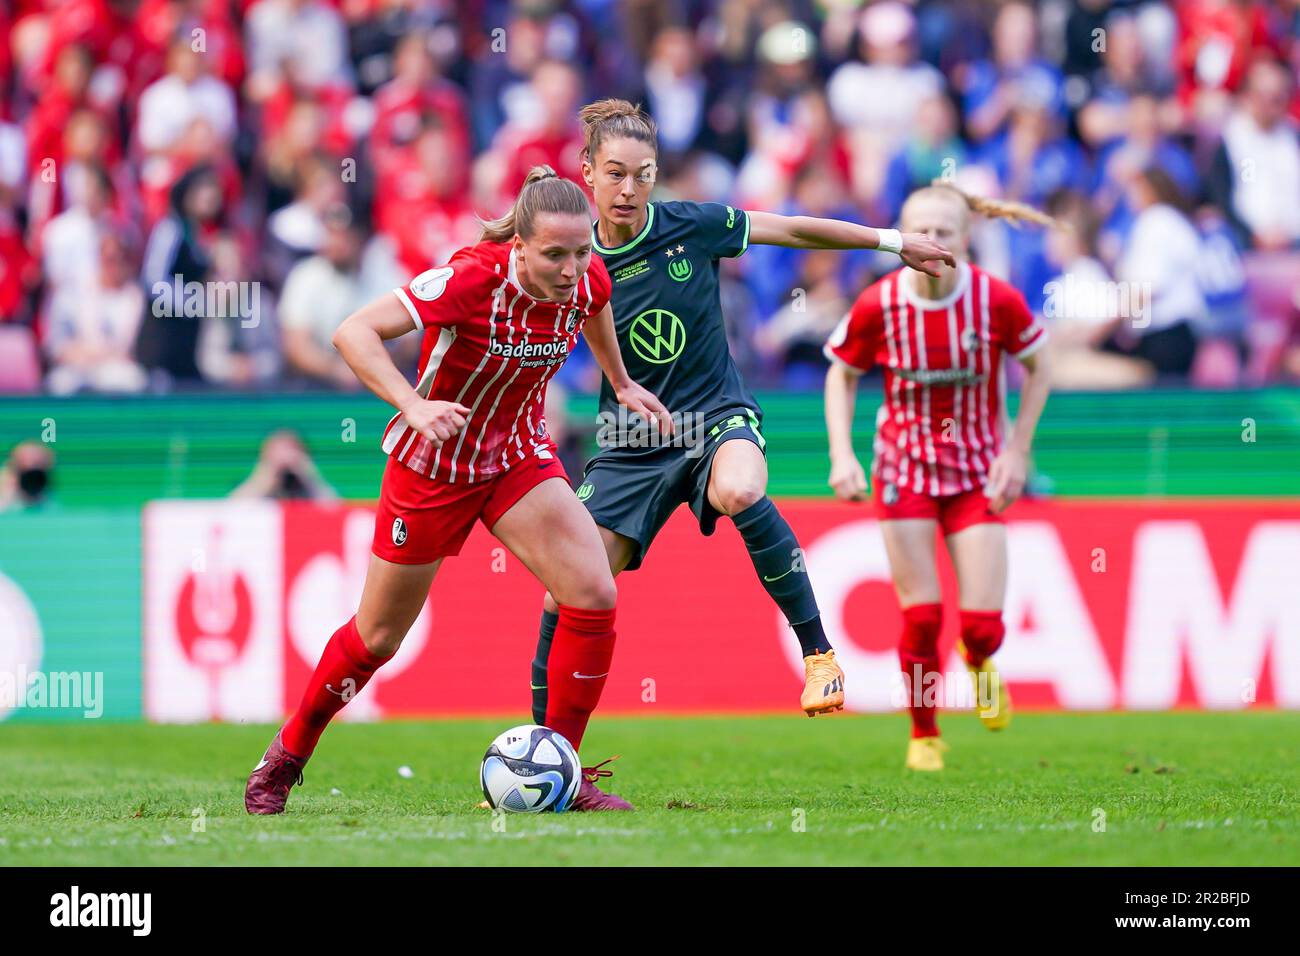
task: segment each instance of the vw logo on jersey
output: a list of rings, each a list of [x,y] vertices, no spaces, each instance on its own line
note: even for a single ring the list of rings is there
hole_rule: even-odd
[[[594,492],[594,486],[592,482],[588,480],[583,483],[576,491],[576,496],[579,501],[585,501],[589,499]]]
[[[686,335],[684,325],[678,316],[668,310],[656,308],[644,311],[634,319],[629,328],[628,338],[634,352],[642,359],[653,364],[666,364],[675,360],[684,350]]]
[[[401,517],[395,517],[392,528],[392,538],[394,545],[401,547],[407,539],[408,535],[407,527],[404,521]]]
[[[410,281],[410,291],[419,299],[425,301],[433,301],[442,295],[454,271],[451,267],[429,269]]]
[[[669,263],[668,270],[670,277],[676,281],[683,282],[688,280],[693,273],[693,268],[690,260],[683,256],[674,259]]]

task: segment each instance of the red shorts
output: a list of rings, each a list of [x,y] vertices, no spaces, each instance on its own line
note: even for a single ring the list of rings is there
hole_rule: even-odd
[[[980,523],[1004,523],[1003,517],[990,509],[990,501],[981,488],[950,495],[937,497],[926,494],[919,494],[908,488],[900,488],[891,483],[873,481],[872,493],[874,510],[878,520],[930,519],[937,521],[943,533],[949,535]]]
[[[569,479],[557,456],[547,459],[531,457],[487,480],[473,483],[452,483],[423,476],[391,456],[384,472],[371,552],[383,560],[399,564],[423,564],[458,554],[478,518],[490,530],[501,517],[530,490],[543,481],[553,478]]]

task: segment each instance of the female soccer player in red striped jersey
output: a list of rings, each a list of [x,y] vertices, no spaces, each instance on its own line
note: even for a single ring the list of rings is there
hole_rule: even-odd
[[[583,332],[603,370],[617,385],[619,401],[632,411],[670,421],[664,406],[627,376],[614,333],[608,272],[592,252],[588,201],[580,187],[543,166],[532,169],[510,214],[484,226],[482,240],[348,317],[334,335],[334,345],[369,389],[398,409],[382,439],[388,454],[367,577],[357,613],[329,640],[296,712],[279,731],[246,785],[248,813],[280,813],[326,725],[398,648],[422,608],[442,559],[457,554],[478,519],[557,596],[561,608],[552,656],[550,726],[579,748],[590,713],[598,701],[613,652],[616,590],[596,526],[571,489],[542,416],[546,386]],[[382,341],[414,330],[425,333],[417,383],[413,388],[391,360]],[[611,796],[594,787],[595,774],[586,774],[571,809],[602,809]]]
[[[1042,347],[1047,333],[1018,290],[967,261],[972,214],[1054,225],[1053,219],[1027,205],[969,196],[950,183],[938,181],[913,193],[902,208],[901,228],[927,235],[954,252],[958,263],[934,276],[903,267],[867,288],[829,339],[824,351],[832,362],[825,384],[825,410],[831,457],[830,484],[842,500],[863,500],[868,492],[867,478],[853,450],[851,428],[858,377],[878,365],[884,372],[884,401],[877,416],[871,490],[905,623],[899,653],[913,729],[905,766],[917,770],[941,770],[946,746],[939,738],[935,704],[940,676],[941,596],[936,561],[936,528],[942,531],[959,582],[961,637],[958,648],[974,678],[979,717],[989,729],[1002,729],[1010,720],[1010,699],[990,659],[1003,640],[1002,608],[1007,570],[1006,534],[1001,514],[1023,491],[1031,440],[1049,392]],[[1027,370],[1016,424],[1003,445],[1004,393],[1002,354],[1016,358]]]

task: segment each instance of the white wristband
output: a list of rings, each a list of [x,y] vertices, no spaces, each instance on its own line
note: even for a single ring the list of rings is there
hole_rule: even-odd
[[[903,247],[902,235],[900,231],[895,229],[878,229],[876,231],[878,235],[877,251],[900,254]]]

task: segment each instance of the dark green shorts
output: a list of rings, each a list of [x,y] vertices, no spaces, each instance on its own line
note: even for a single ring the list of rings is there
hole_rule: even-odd
[[[619,451],[604,452],[591,460],[584,469],[584,480],[576,492],[598,525],[635,541],[637,546],[625,570],[637,570],[656,535],[679,505],[688,503],[704,535],[712,535],[720,514],[708,503],[707,490],[713,459],[719,447],[729,440],[747,440],[765,449],[756,411],[741,407],[703,427],[703,439],[688,446],[667,446],[632,455]]]

